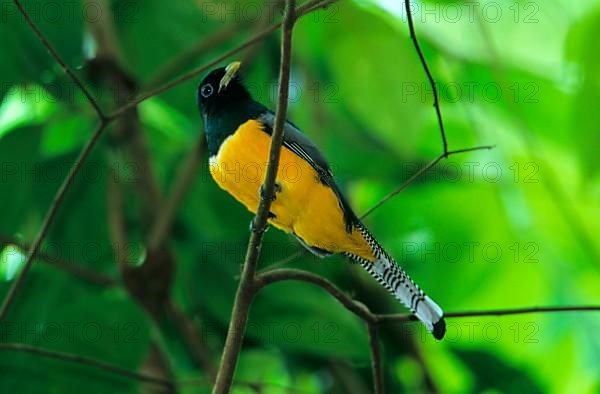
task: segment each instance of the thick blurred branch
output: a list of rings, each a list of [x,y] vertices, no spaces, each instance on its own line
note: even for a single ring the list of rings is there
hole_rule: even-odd
[[[117,259],[126,289],[134,299],[143,306],[162,330],[165,320],[173,321],[194,361],[205,370],[210,377],[214,377],[214,367],[211,354],[189,317],[173,304],[170,293],[176,263],[174,256],[168,245],[168,231],[176,211],[199,164],[203,147],[202,143],[194,150],[180,172],[170,197],[165,204],[152,165],[152,160],[137,108],[131,108],[116,119],[115,125],[117,145],[125,145],[128,149],[129,156],[134,164],[135,186],[137,197],[142,202],[139,213],[141,227],[149,230],[144,234],[146,250],[145,259],[141,265],[131,265],[127,258],[128,233],[123,216],[124,208],[122,201],[124,186],[116,173],[110,180],[107,197],[109,208],[109,226]],[[121,66],[118,57],[120,49],[115,39],[114,28],[110,22],[113,18],[106,13],[103,18],[89,27],[98,43],[97,58],[93,60],[92,66],[96,68],[96,74],[103,76],[116,95],[117,104],[122,104],[131,99],[135,93],[136,85]],[[161,353],[150,352],[150,366],[161,370],[161,375],[170,376],[170,366]],[[103,1],[102,9],[109,7],[107,3]]]
[[[384,375],[382,358],[379,341],[378,325],[374,322],[367,323],[367,328],[371,353],[371,359],[373,379],[374,389],[374,394],[381,394],[385,393],[384,384]]]
[[[110,233],[116,258],[123,277],[123,281],[130,294],[156,318],[160,315],[169,296],[175,263],[171,254],[164,245],[148,252],[142,265],[132,265],[127,259],[129,255],[125,250],[128,244],[128,233],[123,215],[124,184],[119,178],[118,172],[114,171],[109,182],[107,198],[109,209],[108,217]],[[134,178],[133,186],[140,204],[139,217],[142,228],[148,228],[154,221],[157,214],[162,209],[162,197],[154,171],[144,131],[136,107],[125,112],[115,123],[112,147],[118,155],[121,145],[126,148]],[[89,61],[93,76],[99,83],[105,83],[115,93],[114,97],[117,104],[125,103],[135,94],[136,83],[121,66],[119,56],[121,52],[114,30],[113,17],[109,3],[104,0],[86,0],[95,2],[104,12],[103,17],[95,21],[86,21],[97,46],[95,56]]]
[[[249,312],[255,293],[255,273],[264,234],[267,224],[267,218],[271,204],[275,196],[275,182],[279,164],[281,146],[282,146],[287,112],[291,61],[292,33],[296,19],[295,8],[295,0],[287,0],[285,8],[282,33],[281,53],[279,73],[279,87],[275,118],[267,167],[264,183],[261,187],[262,192],[259,205],[253,223],[239,286],[236,295],[225,345],[214,388],[213,393],[228,393],[231,387],[245,332]]]

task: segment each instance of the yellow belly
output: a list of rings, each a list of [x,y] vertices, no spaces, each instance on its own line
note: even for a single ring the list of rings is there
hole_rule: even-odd
[[[284,231],[295,234],[307,244],[334,253],[352,253],[371,261],[375,260],[370,247],[356,228],[351,234],[346,232],[343,213],[335,193],[331,188],[321,183],[317,174],[311,165],[285,147],[282,147],[279,168],[276,181],[281,188],[271,206],[270,211],[276,216],[268,220],[271,224]],[[210,158],[210,173],[219,186],[228,192],[252,212],[256,212],[259,202],[259,190],[265,179],[271,137],[261,129],[261,124],[255,120],[250,120],[239,127],[237,131],[223,142],[217,154]]]

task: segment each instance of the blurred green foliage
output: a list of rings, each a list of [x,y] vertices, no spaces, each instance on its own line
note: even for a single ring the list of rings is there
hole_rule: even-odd
[[[536,305],[594,304],[600,299],[599,275],[600,187],[599,148],[600,58],[596,41],[600,31],[600,4],[593,0],[571,2],[497,0],[476,2],[425,1],[413,3],[417,33],[440,91],[450,150],[490,144],[497,149],[452,156],[365,220],[384,246],[447,311],[492,309]],[[411,42],[401,1],[342,1],[299,20],[295,30],[290,117],[321,147],[357,212],[362,213],[442,151],[430,90]],[[387,324],[381,329],[387,392],[401,392],[597,392],[600,388],[600,322],[595,314],[563,313],[449,320],[448,338],[438,344],[417,325]],[[60,183],[97,122],[94,111],[30,31],[12,3],[4,1],[0,24],[4,58],[0,65],[0,234],[31,242]],[[322,291],[307,284],[286,282],[269,287],[255,299],[236,380],[267,384],[262,392],[370,392],[370,360],[364,324]],[[0,323],[0,342],[20,342],[101,359],[134,371],[148,358],[151,340],[165,344],[177,380],[205,379],[178,333],[170,327],[162,332],[122,288],[91,285],[38,260],[6,321]],[[199,328],[217,360],[223,344],[247,239],[250,213],[213,184],[203,164],[176,219],[170,241],[178,266],[172,296]],[[110,1],[122,65],[141,86],[182,52],[228,27],[238,26],[237,34],[180,64],[180,74],[240,44],[261,26],[278,20],[280,13],[262,1]],[[111,137],[103,138],[72,188],[42,249],[102,274],[119,276],[107,223],[107,187],[111,167],[130,174],[132,164],[121,159]],[[160,188],[168,195],[183,159],[203,134],[195,98],[196,78],[142,103],[138,110]],[[140,383],[87,367],[14,352],[0,351],[0,387],[3,392],[138,392]],[[41,29],[107,108],[113,106],[112,91],[94,80],[85,53],[95,50],[85,6],[63,0],[32,0],[25,3]],[[323,261],[306,255],[288,265],[323,274],[377,312],[400,312],[404,309],[356,267],[335,256]],[[241,54],[247,83],[259,101],[274,106],[280,38],[274,34]],[[295,240],[272,229],[266,236],[261,265],[265,268],[300,249]],[[18,249],[5,243],[2,250],[0,294],[4,297],[23,259]],[[137,260],[145,254],[139,240],[145,229],[128,200],[126,218]],[[207,384],[184,384],[182,392],[208,392]],[[236,385],[236,393],[254,392],[251,388]]]

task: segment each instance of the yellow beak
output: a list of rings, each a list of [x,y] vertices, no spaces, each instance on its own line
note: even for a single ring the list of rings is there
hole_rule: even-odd
[[[236,75],[238,71],[241,66],[241,62],[240,61],[236,61],[231,63],[227,66],[225,70],[225,74],[222,78],[219,84],[219,87],[218,92],[220,93],[222,89],[226,88],[230,82]]]

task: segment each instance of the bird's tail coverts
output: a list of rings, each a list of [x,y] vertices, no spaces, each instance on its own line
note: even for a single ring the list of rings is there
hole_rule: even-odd
[[[446,328],[442,309],[429,297],[425,294],[411,278],[404,271],[383,249],[365,228],[359,224],[359,230],[371,246],[376,260],[373,262],[352,254],[348,254],[348,256],[359,263],[363,268],[400,301],[418,318],[433,335],[437,339],[442,339],[445,333]]]

